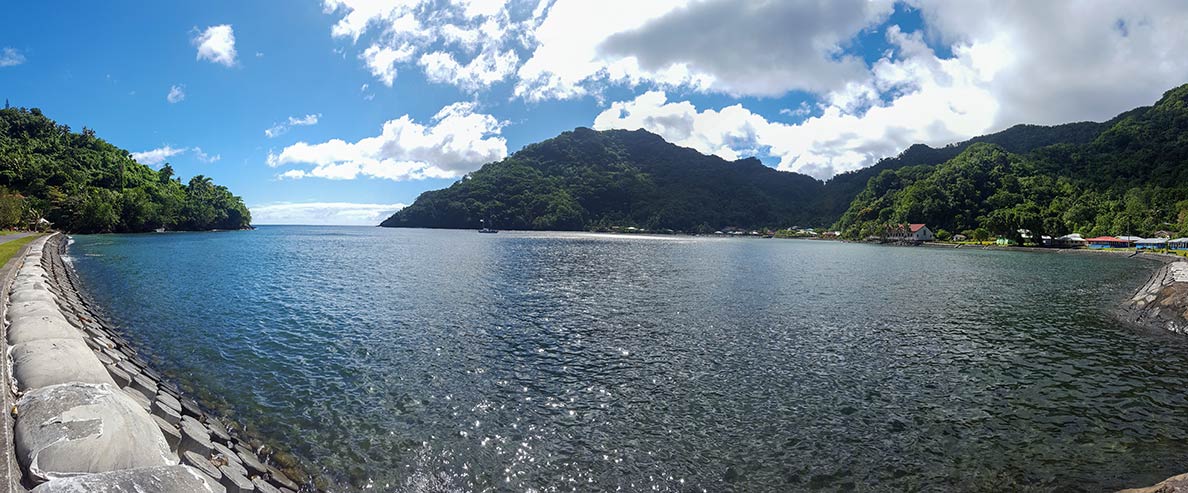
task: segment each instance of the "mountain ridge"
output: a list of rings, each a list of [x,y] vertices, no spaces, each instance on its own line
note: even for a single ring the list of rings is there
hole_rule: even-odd
[[[838,223],[873,178],[884,172],[919,166],[937,166],[958,157],[964,151],[977,144],[997,145],[1008,153],[1023,154],[1055,146],[1088,146],[1125,121],[1147,114],[1154,105],[1131,109],[1103,122],[1084,121],[1052,125],[1017,124],[1004,130],[935,148],[921,143],[910,146],[896,156],[884,158],[866,168],[840,174],[823,181],[795,172],[776,170],[753,157],[730,161],[667,142],[660,136],[642,129],[596,131],[583,126],[526,147],[502,160],[487,164],[444,189],[424,192],[409,206],[380,223],[386,227],[477,228],[486,220],[503,229],[599,230],[613,226],[698,232],[733,226],[748,228],[775,228],[802,225],[824,226]],[[582,180],[618,185],[624,193],[588,190]],[[687,167],[673,167],[674,160],[693,164]],[[528,186],[538,188],[538,194],[523,189]],[[591,178],[604,172],[606,180]],[[712,203],[704,207],[698,201]]]

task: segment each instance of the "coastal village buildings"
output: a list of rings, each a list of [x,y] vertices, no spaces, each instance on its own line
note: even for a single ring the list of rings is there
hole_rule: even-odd
[[[924,224],[916,223],[918,224],[899,224],[888,226],[883,236],[883,241],[893,241],[920,242],[933,241],[935,237],[934,233]]]
[[[1051,246],[1058,248],[1078,248],[1088,246],[1089,242],[1082,238],[1080,234],[1073,233],[1064,235],[1051,241]]]
[[[1084,240],[1087,242],[1090,249],[1121,248],[1128,248],[1131,244],[1129,241],[1121,238],[1110,236],[1100,236],[1098,237],[1091,238]]]
[[[1167,248],[1168,240],[1165,238],[1160,238],[1150,238],[1138,240],[1135,244],[1136,248],[1140,250],[1146,249],[1151,250],[1163,249]]]

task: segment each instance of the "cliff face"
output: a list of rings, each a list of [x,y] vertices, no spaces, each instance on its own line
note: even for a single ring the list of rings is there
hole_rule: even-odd
[[[1156,271],[1147,283],[1129,300],[1123,304],[1122,316],[1128,322],[1154,328],[1160,328],[1182,334],[1188,334],[1188,261],[1176,260],[1165,265]]]

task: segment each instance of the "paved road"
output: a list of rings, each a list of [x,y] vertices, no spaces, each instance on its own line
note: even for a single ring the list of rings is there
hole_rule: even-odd
[[[18,233],[5,235],[0,235],[0,244],[33,235],[39,234],[40,233],[26,232],[22,232]]]

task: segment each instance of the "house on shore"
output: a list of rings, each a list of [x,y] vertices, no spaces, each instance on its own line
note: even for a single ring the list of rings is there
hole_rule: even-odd
[[[1135,243],[1136,248],[1140,250],[1161,250],[1167,248],[1168,240],[1165,238],[1148,238],[1146,239],[1141,239]]]
[[[1179,238],[1168,240],[1168,248],[1174,250],[1188,250],[1188,237],[1183,237]]]
[[[1110,236],[1101,236],[1097,237],[1085,239],[1090,249],[1123,248],[1128,248],[1131,244],[1129,241],[1121,238]]]
[[[933,241],[935,237],[934,233],[924,224],[919,223],[915,224],[899,224],[888,226],[882,240],[894,242],[900,241],[907,242],[922,242]]]
[[[1143,240],[1143,237],[1133,236],[1118,236],[1119,239],[1123,240],[1128,242],[1129,246],[1133,247],[1139,241]]]
[[[1051,245],[1057,248],[1079,248],[1087,246],[1088,243],[1080,234],[1074,233],[1054,238],[1056,239],[1051,240]]]

